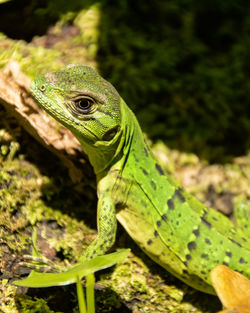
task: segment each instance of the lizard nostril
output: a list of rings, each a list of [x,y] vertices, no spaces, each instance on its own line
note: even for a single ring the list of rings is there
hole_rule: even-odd
[[[46,86],[45,85],[41,85],[39,89],[41,90],[39,91],[43,91],[42,92],[46,90]]]

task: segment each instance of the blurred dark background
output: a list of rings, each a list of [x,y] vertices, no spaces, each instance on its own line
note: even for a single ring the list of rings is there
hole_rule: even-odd
[[[225,162],[234,156],[246,154],[250,147],[250,82],[249,78],[250,68],[250,2],[241,0],[204,0],[200,1],[188,0],[161,0],[148,2],[140,0],[100,0],[101,18],[99,43],[97,61],[102,75],[112,82],[130,107],[135,111],[144,131],[153,139],[162,139],[170,147],[185,151],[190,151],[211,162]],[[96,1],[64,0],[47,1],[13,0],[0,5],[0,30],[10,38],[31,41],[34,35],[45,35],[49,27],[68,11],[72,11],[72,20],[80,10],[94,4]]]

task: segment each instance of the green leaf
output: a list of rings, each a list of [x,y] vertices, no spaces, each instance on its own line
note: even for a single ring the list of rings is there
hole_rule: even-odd
[[[46,287],[66,285],[76,283],[78,279],[89,274],[112,266],[116,264],[124,261],[130,250],[128,249],[123,249],[123,250],[113,253],[97,257],[89,261],[84,261],[86,262],[79,263],[75,266],[64,272],[58,273],[32,273],[28,278],[21,280],[15,281],[12,283],[18,286],[31,287]]]

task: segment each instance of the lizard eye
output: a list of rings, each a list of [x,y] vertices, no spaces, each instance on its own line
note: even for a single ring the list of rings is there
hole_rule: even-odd
[[[87,114],[91,112],[95,103],[95,102],[92,98],[85,96],[83,97],[81,97],[74,100],[73,101],[75,105],[76,110],[80,113],[85,114]]]

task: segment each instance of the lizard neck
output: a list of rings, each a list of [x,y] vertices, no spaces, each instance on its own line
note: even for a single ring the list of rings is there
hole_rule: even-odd
[[[148,150],[146,151],[147,157],[146,159],[145,156],[146,145],[144,141],[144,137],[142,131],[136,118],[134,114],[121,98],[121,128],[122,136],[115,154],[106,172],[103,172],[104,175],[98,176],[96,177],[100,179],[110,173],[110,174],[115,176],[119,175],[121,178],[126,172],[130,178],[133,176],[134,166],[136,159],[138,162],[143,159],[145,165],[150,159],[152,153]]]

